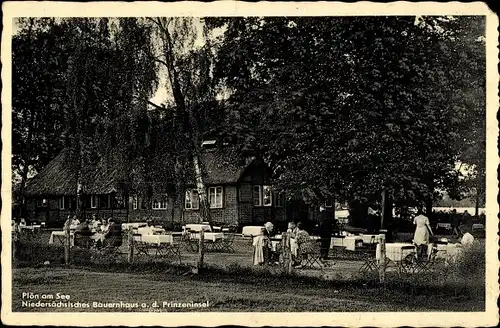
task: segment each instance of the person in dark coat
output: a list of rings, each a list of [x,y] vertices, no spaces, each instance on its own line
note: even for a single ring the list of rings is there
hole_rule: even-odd
[[[104,235],[106,245],[110,245],[112,242],[112,246],[114,246],[118,247],[122,245],[122,229],[121,224],[116,223],[114,219],[110,218],[109,220],[108,218],[108,228]]]
[[[75,245],[80,247],[89,248],[90,246],[90,237],[93,234],[88,224],[87,220],[83,217],[80,222],[76,227],[74,234],[74,241]]]
[[[328,255],[330,247],[334,224],[333,226],[333,218],[329,217],[329,216],[324,206],[320,206],[320,216],[319,229],[319,233],[321,240],[321,258],[324,260],[328,259]]]

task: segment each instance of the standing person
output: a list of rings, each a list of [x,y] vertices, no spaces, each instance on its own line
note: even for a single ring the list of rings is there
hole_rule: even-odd
[[[460,235],[459,227],[461,222],[460,221],[460,217],[457,213],[455,209],[451,212],[452,217],[451,218],[452,233],[452,237],[454,237],[459,238],[461,234]]]
[[[108,225],[107,230],[104,234],[104,240],[106,245],[108,245],[118,247],[122,245],[122,231],[121,224],[117,224],[113,218],[109,218],[108,221]]]
[[[417,210],[417,215],[414,219],[414,223],[416,227],[413,240],[417,248],[417,258],[422,259],[426,257],[429,241],[429,235],[433,235],[432,229],[431,229],[429,220],[423,213],[422,207]]]
[[[471,215],[469,214],[467,210],[465,210],[463,214],[462,223],[470,228],[471,228],[473,223],[473,219]]]
[[[333,230],[333,225],[332,218],[329,217],[324,206],[320,206],[320,229],[319,233],[321,240],[321,247],[320,251],[321,259],[326,260],[328,259],[328,255],[330,247]]]

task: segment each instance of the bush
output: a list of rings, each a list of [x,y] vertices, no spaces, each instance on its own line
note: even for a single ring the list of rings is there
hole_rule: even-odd
[[[64,247],[61,245],[42,243],[38,241],[21,240],[15,243],[16,251],[14,261],[15,265],[24,266],[36,266],[43,265],[43,263],[47,261],[51,264],[64,264]]]

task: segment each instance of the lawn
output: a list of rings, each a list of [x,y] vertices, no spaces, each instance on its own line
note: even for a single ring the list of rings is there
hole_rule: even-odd
[[[13,311],[82,311],[86,312],[111,311],[182,311],[194,309],[161,307],[152,309],[152,304],[155,300],[161,305],[165,302],[208,302],[209,308],[197,308],[196,311],[269,311],[273,312],[290,311],[326,311],[330,312],[343,311],[484,311],[484,296],[464,293],[457,294],[449,290],[413,290],[413,295],[409,295],[408,290],[388,287],[384,290],[377,286],[369,284],[294,279],[287,277],[269,277],[265,278],[249,275],[245,277],[215,274],[200,277],[175,273],[139,273],[101,272],[78,268],[67,268],[48,267],[39,269],[29,268],[13,269]],[[22,307],[22,293],[32,293],[38,295],[59,293],[70,296],[70,302],[90,303],[90,308],[50,308]],[[97,308],[92,307],[93,302],[102,302],[146,303],[148,307],[111,309]]]
[[[13,311],[195,311],[262,311],[266,312],[297,311],[457,311],[484,311],[484,271],[484,260],[477,256],[470,256],[471,262],[466,264],[466,273],[454,280],[444,282],[422,281],[414,283],[389,279],[385,289],[357,275],[362,261],[337,260],[331,261],[329,266],[320,270],[299,270],[292,276],[271,275],[269,272],[257,269],[252,265],[252,248],[250,240],[240,239],[235,240],[235,253],[205,253],[205,262],[209,267],[208,271],[199,276],[191,274],[189,267],[196,263],[197,253],[183,251],[182,256],[183,267],[172,267],[165,263],[161,265],[149,262],[140,262],[130,265],[95,267],[77,266],[66,268],[56,261],[47,266],[43,266],[45,251],[40,249],[31,265],[13,269]],[[22,306],[23,293],[70,295],[70,302],[89,303],[89,308],[46,308]],[[162,307],[163,302],[208,302],[209,308],[182,308]],[[138,308],[93,308],[93,302],[108,303],[112,302],[139,303]],[[42,245],[47,245],[49,235],[43,234],[39,237]],[[478,246],[479,252],[484,257],[484,244],[482,239]],[[159,304],[158,308],[150,307],[155,300]],[[141,303],[146,303],[145,309]]]

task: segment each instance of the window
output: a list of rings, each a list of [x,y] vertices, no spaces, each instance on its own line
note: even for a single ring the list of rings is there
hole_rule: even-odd
[[[46,207],[47,205],[47,199],[37,199],[37,207]]]
[[[261,186],[255,185],[257,186],[253,186],[253,194],[254,206],[262,206],[262,190]]]
[[[133,195],[135,196],[132,196],[133,202],[133,209],[136,210],[137,210],[138,206],[138,199],[137,195]]]
[[[285,195],[281,192],[276,192],[274,193],[275,197],[275,207],[283,207],[285,202]]]
[[[67,205],[67,200],[66,196],[61,196],[59,199],[59,209],[64,210],[67,208],[68,204]]]
[[[111,206],[111,195],[107,194],[109,195],[100,195],[98,196],[99,204],[99,208],[110,208]]]
[[[167,209],[167,197],[165,196],[157,196],[153,199],[152,208],[155,210],[162,210]]]
[[[222,187],[218,186],[220,187],[210,187],[209,190],[209,200],[210,208],[222,208],[222,203],[223,205],[222,198]]]
[[[262,206],[269,207],[273,205],[273,202],[278,207],[282,207],[284,202],[284,195],[273,192],[272,186],[266,185],[261,186],[259,185],[253,185],[253,194],[254,206]]]
[[[148,203],[147,199],[145,197],[141,197],[140,200],[140,209],[146,210],[144,209],[149,209],[149,207],[151,204],[152,203]]]
[[[263,201],[263,206],[272,206],[272,190],[270,186],[264,186],[262,187]]]
[[[96,195],[91,195],[91,206],[89,207],[93,208],[97,208],[98,204],[98,196]]]
[[[185,209],[190,209],[194,210],[199,209],[199,200],[198,191],[195,189],[187,189],[185,193]]]

